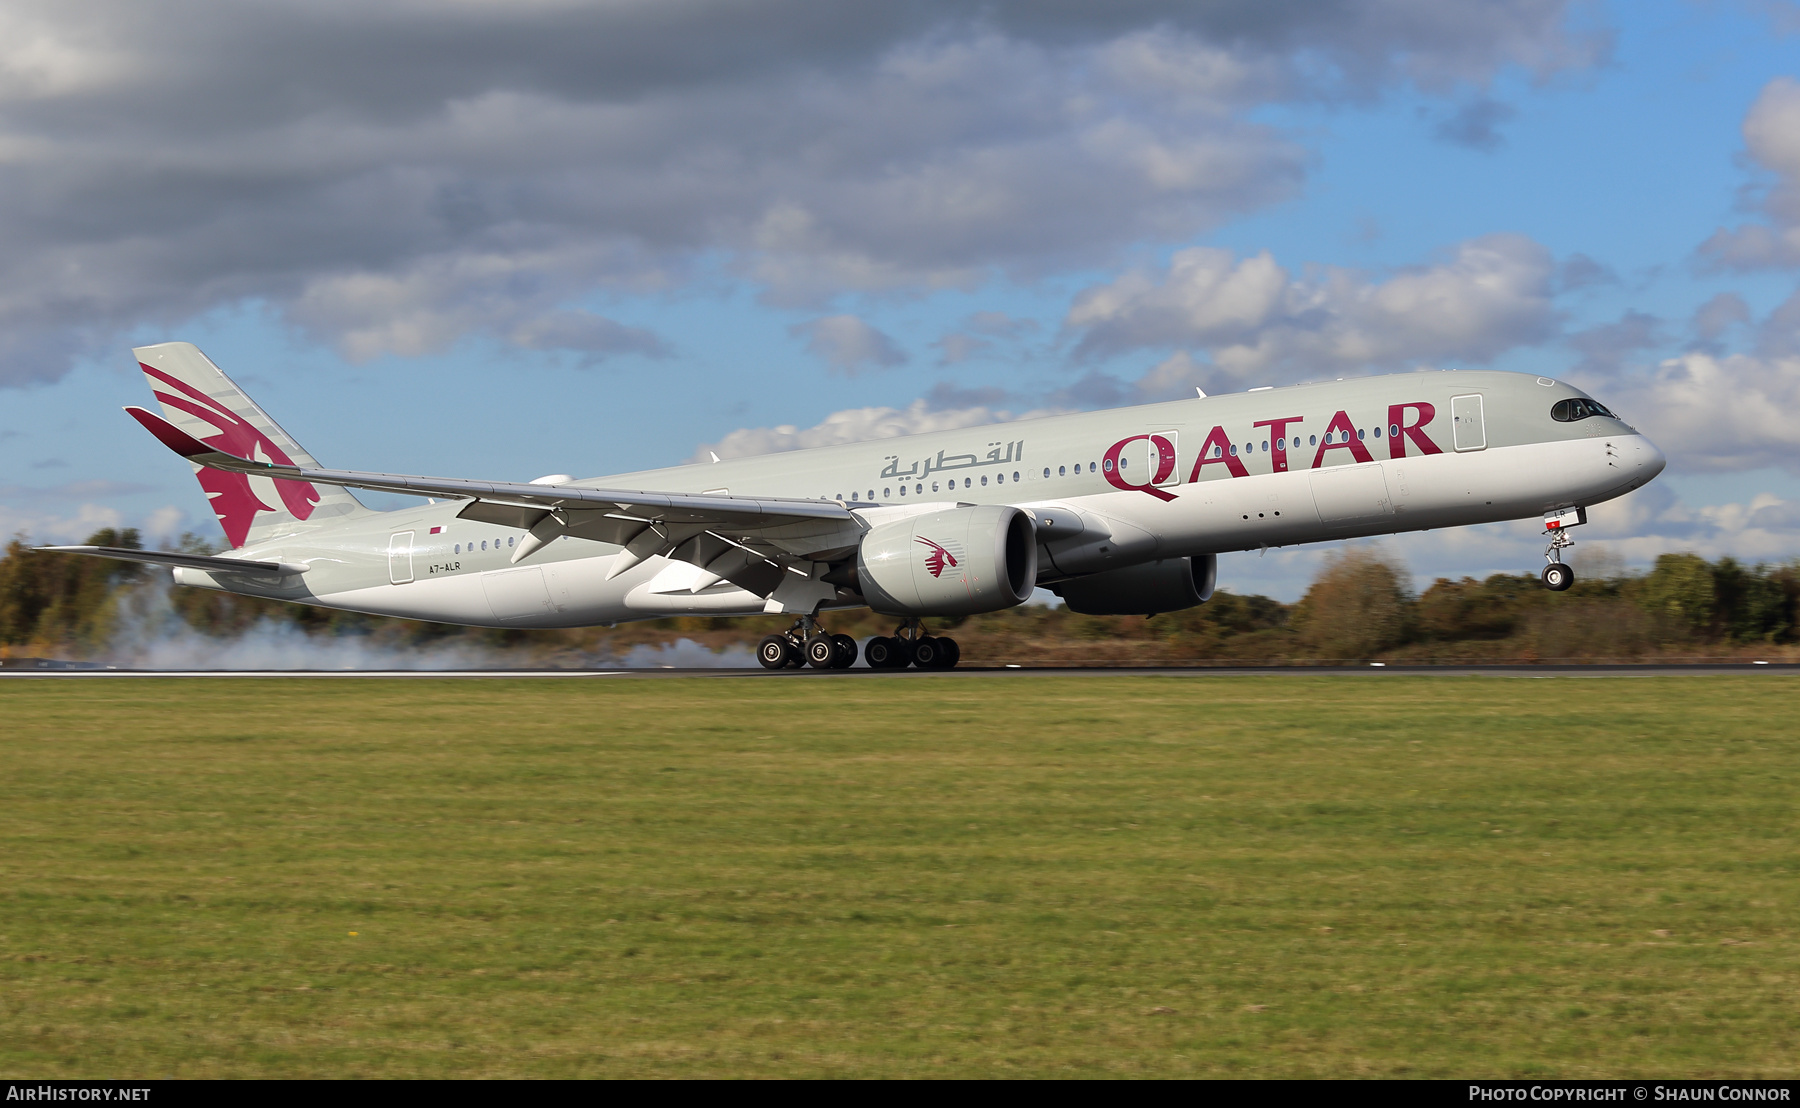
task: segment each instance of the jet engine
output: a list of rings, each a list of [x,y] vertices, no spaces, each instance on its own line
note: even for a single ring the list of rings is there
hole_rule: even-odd
[[[1186,609],[1204,602],[1213,595],[1217,573],[1216,555],[1207,555],[1160,560],[1101,572],[1059,582],[1049,587],[1063,598],[1070,610],[1078,613],[1097,615],[1149,615]]]
[[[1036,584],[1038,548],[1032,515],[1011,506],[985,505],[931,511],[874,527],[862,538],[856,559],[856,583],[869,606],[879,613],[910,617],[964,615],[998,610],[1018,605],[1030,597]]]

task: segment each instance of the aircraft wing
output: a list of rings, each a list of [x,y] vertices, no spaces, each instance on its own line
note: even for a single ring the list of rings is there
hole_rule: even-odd
[[[645,558],[659,554],[686,561],[766,596],[785,567],[775,561],[782,555],[823,561],[840,555],[857,541],[863,527],[848,507],[836,501],[602,489],[565,485],[495,482],[310,468],[241,458],[203,443],[152,412],[129,406],[126,411],[172,450],[198,465],[270,478],[469,501],[459,517],[529,530],[530,534],[514,553],[513,562],[521,561],[547,542],[566,535],[625,546],[625,556],[614,563],[614,576]]]
[[[73,546],[41,546],[33,549],[39,551],[72,553],[153,564],[188,567],[214,572],[266,575],[304,574],[309,568],[305,564],[248,560],[170,552],[99,546],[77,545]]]

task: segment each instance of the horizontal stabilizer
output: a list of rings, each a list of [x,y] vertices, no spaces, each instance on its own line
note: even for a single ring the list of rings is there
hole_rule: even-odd
[[[210,572],[267,575],[283,575],[306,573],[309,566],[297,563],[273,562],[136,549],[78,545],[74,546],[43,546],[34,548],[39,551],[73,553],[129,561],[192,568]]]
[[[201,442],[162,417],[136,406],[127,406],[123,409],[148,430],[161,442],[176,453],[191,460],[204,464],[204,456],[216,454],[224,458],[237,459]]]

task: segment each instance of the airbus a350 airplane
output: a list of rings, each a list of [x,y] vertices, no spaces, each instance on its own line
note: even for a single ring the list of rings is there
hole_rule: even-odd
[[[927,634],[921,620],[1006,609],[1046,587],[1084,614],[1149,614],[1186,609],[1211,597],[1218,553],[1541,516],[1548,538],[1543,584],[1556,591],[1574,583],[1561,555],[1587,507],[1642,487],[1665,467],[1660,450],[1598,402],[1561,381],[1503,372],[1416,373],[1278,388],[581,480],[559,475],[519,484],[324,469],[191,343],[166,343],[134,351],[163,413],[125,409],[194,468],[233,549],[217,557],[93,547],[40,548],[171,565],[180,584],[390,616],[489,627],[559,628],[680,615],[794,614],[794,627],[759,644],[763,665],[845,668],[857,660],[856,642],[820,628],[820,612],[864,606],[902,621],[894,636],[873,639],[864,655],[873,668],[955,666],[955,641]],[[350,487],[437,498],[419,506],[375,512],[354,499]]]

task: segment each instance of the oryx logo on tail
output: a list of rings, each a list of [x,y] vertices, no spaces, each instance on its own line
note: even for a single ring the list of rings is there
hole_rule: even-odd
[[[926,558],[926,568],[934,578],[940,578],[946,568],[955,568],[958,564],[956,557],[944,546],[926,538],[918,537],[915,541],[929,548]]]
[[[166,405],[213,425],[219,432],[200,441],[235,457],[293,465],[293,459],[263,432],[202,391],[140,361],[140,366],[147,375],[181,394],[177,396],[153,386],[154,396]],[[233,548],[243,546],[258,512],[272,512],[278,509],[263,502],[252,488],[248,475],[203,467],[198,477]],[[306,482],[278,479],[271,481],[288,512],[296,519],[307,520],[321,497],[314,485]]]

